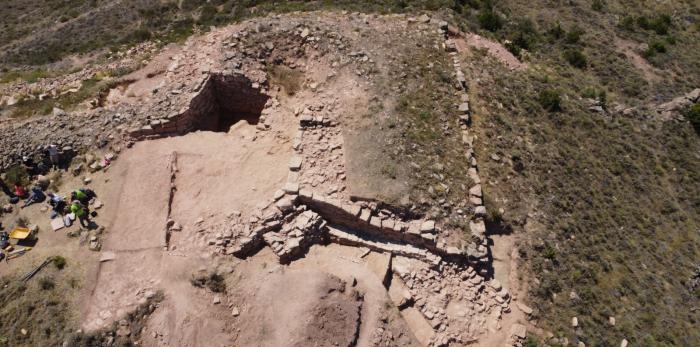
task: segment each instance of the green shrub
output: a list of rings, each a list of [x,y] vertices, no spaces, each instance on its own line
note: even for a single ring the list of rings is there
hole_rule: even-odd
[[[558,22],[547,32],[549,36],[551,36],[553,39],[558,40],[565,36],[567,34],[566,33],[561,26],[562,25]]]
[[[493,12],[494,11],[489,9],[487,10],[483,10],[478,16],[478,20],[481,27],[486,30],[493,32],[497,31],[502,28],[503,22],[501,18],[497,14]]]
[[[688,109],[684,114],[685,118],[690,122],[694,129],[697,134],[700,134],[700,103],[697,103],[688,108]]]
[[[556,90],[552,89],[546,89],[541,91],[539,95],[538,100],[541,106],[545,109],[552,112],[561,111],[561,99],[560,92]]]
[[[513,41],[508,41],[510,42],[506,42],[505,45],[506,49],[515,56],[520,58],[521,56],[521,52],[522,48],[517,44]]]
[[[581,36],[584,34],[584,30],[577,26],[575,26],[566,34],[565,41],[566,43],[571,44],[576,44],[580,43]]]
[[[577,49],[569,49],[563,52],[564,58],[573,66],[582,69],[587,66],[587,59],[585,55],[581,50]]]
[[[7,183],[12,184],[10,185],[19,184],[25,186],[29,184],[29,177],[27,172],[25,168],[19,164],[11,167],[6,171],[6,179]]]
[[[642,53],[643,56],[648,59],[654,56],[658,53],[666,53],[667,49],[665,45],[662,41],[653,41],[653,42],[649,44],[648,48],[643,52]]]
[[[220,275],[216,273],[205,273],[201,272],[193,275],[190,281],[193,286],[200,288],[209,288],[213,292],[218,293],[225,292],[226,288],[225,279]]]
[[[543,250],[542,254],[544,258],[554,261],[556,258],[556,249],[550,245],[546,245]]]
[[[143,27],[139,27],[129,34],[125,40],[127,42],[140,42],[145,41],[151,38],[152,34],[151,33],[148,29]]]
[[[182,0],[179,5],[180,9],[188,11],[191,11],[195,9],[199,6],[206,2],[205,1],[199,0]]]
[[[632,31],[634,30],[634,26],[635,22],[634,18],[631,16],[626,16],[620,21],[619,26],[621,28],[625,30]]]
[[[56,284],[53,278],[49,276],[46,276],[39,279],[39,287],[43,290],[50,290],[55,288]]]
[[[607,100],[607,94],[605,90],[598,90],[594,88],[587,88],[581,93],[582,97],[592,99],[596,99],[604,105],[606,105],[605,104]]]
[[[209,4],[205,5],[201,9],[200,15],[197,21],[198,23],[202,24],[206,24],[212,22],[217,13],[217,11],[215,7]]]
[[[600,12],[602,12],[603,8],[604,8],[605,4],[603,0],[593,0],[591,7],[594,10]]]
[[[521,20],[520,20],[514,28],[515,32],[513,35],[511,40],[506,44],[506,48],[512,53],[517,56],[520,56],[520,51],[523,49],[528,50],[532,50],[533,47],[538,39],[539,34],[532,19],[526,18]]]
[[[638,17],[636,22],[639,27],[645,30],[653,31],[659,35],[664,35],[668,34],[669,28],[671,25],[671,17],[668,15],[662,15],[658,17],[653,19],[642,16]]]
[[[650,48],[659,53],[666,53],[667,51],[666,47],[664,43],[660,41],[655,41],[651,43]]]
[[[57,256],[53,257],[53,263],[56,268],[60,270],[61,270],[65,267],[66,263],[66,259],[62,256]]]
[[[540,345],[537,339],[531,335],[528,335],[523,344],[523,347],[539,347]]]

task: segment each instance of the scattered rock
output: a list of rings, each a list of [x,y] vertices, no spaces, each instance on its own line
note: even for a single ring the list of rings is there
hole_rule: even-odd
[[[110,251],[104,251],[106,252],[102,252],[100,256],[100,262],[104,262],[111,261],[116,259],[116,255],[114,252]]]
[[[288,194],[295,194],[295,195],[299,193],[299,184],[297,183],[291,182],[287,182],[282,190]]]
[[[516,304],[516,305],[521,311],[527,315],[531,315],[533,313],[533,309],[523,303],[519,301]]]
[[[420,232],[423,233],[431,233],[435,231],[435,221],[431,220],[427,220],[423,222],[420,227]]]
[[[527,335],[527,330],[525,326],[517,323],[512,325],[510,332],[512,337],[515,337],[520,339],[524,339]]]
[[[289,168],[291,169],[289,170],[296,171],[300,170],[302,163],[302,158],[299,156],[295,156],[290,159]]]
[[[62,117],[66,115],[66,112],[62,109],[55,107],[54,107],[52,111],[52,116],[55,117]]]

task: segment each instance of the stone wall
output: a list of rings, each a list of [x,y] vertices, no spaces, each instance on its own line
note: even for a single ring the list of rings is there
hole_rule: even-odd
[[[192,97],[187,108],[179,112],[175,112],[162,119],[152,120],[147,124],[130,132],[131,137],[138,139],[143,139],[182,135],[192,131],[200,130],[211,131],[221,131],[223,126],[230,125],[241,119],[253,120],[259,116],[269,97],[262,92],[259,83],[252,83],[246,76],[238,74],[231,75],[213,74],[205,79]]]
[[[298,202],[305,205],[320,215],[330,223],[356,230],[375,238],[410,244],[429,249],[437,253],[446,253],[435,246],[436,234],[435,222],[431,220],[404,221],[393,218],[384,218],[378,215],[370,208],[364,208],[357,204],[348,204],[334,199],[330,199],[319,194],[315,194],[311,191],[301,190],[299,194]]]

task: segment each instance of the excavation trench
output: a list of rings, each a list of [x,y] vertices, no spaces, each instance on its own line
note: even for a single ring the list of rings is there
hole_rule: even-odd
[[[201,105],[210,105],[210,112],[197,112],[196,108],[192,110],[195,116],[192,120],[193,130],[199,130],[219,132],[228,132],[231,126],[241,120],[245,120],[250,124],[257,124],[261,114],[269,97],[261,92],[259,88],[254,88],[254,84],[246,77],[238,74],[230,75],[213,74],[203,87],[199,95],[193,100],[190,108]],[[205,106],[203,110],[209,107]]]
[[[173,114],[164,119],[153,121],[148,125],[131,132],[132,136],[138,139],[153,138],[184,135],[190,132],[197,131],[228,132],[231,126],[242,120],[253,125],[257,124],[268,100],[269,96],[263,93],[260,85],[249,80],[246,76],[239,74],[211,74],[199,89],[199,93],[190,100],[188,108],[182,113]]]

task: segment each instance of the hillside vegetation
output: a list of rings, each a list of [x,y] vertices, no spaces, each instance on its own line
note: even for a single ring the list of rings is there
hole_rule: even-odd
[[[548,344],[582,341],[588,346],[614,346],[625,338],[633,346],[688,346],[699,344],[697,304],[700,294],[694,281],[700,261],[700,145],[697,134],[689,122],[660,120],[654,106],[700,86],[697,6],[679,1],[662,7],[632,7],[615,1],[553,5],[539,1],[513,2],[498,3],[488,12],[498,19],[484,20],[482,8],[467,25],[503,42],[531,66],[525,71],[508,71],[485,55],[478,55],[469,73],[480,81],[471,90],[481,101],[477,118],[482,158],[497,153],[504,161],[482,160],[482,171],[488,182],[485,192],[495,206],[504,208],[502,229],[524,231],[529,242],[520,248],[530,282],[530,299],[541,327],[556,335]],[[633,43],[644,66],[637,65],[622,51],[620,40]],[[571,318],[578,317],[578,328],[572,327]]]

